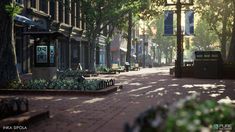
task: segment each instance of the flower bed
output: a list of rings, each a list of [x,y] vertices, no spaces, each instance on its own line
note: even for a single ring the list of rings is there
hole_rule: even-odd
[[[164,106],[160,106],[150,109],[145,112],[140,114],[135,121],[133,127],[127,124],[125,127],[125,132],[157,132],[155,131],[164,132],[174,132],[172,131],[181,132],[187,132],[210,131],[232,131],[232,126],[234,130],[235,124],[235,110],[233,106],[224,104],[219,104],[214,101],[209,100],[201,102],[193,98],[188,98],[190,99],[183,100],[169,107]]]
[[[58,74],[58,78],[54,80],[37,79],[33,80],[26,81],[22,83],[19,83],[14,81],[7,87],[14,89],[22,89],[41,90],[51,89],[58,90],[70,90],[89,91],[94,91],[103,89],[115,85],[115,81],[114,79],[104,80],[99,79],[87,80],[83,77],[81,72],[74,70],[76,71],[73,71],[69,70],[71,71],[66,71],[62,73]]]

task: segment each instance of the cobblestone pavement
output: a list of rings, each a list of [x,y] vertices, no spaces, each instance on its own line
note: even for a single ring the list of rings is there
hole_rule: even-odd
[[[235,80],[221,80],[199,79],[186,78],[178,79],[168,74],[169,70],[169,67],[162,67],[158,68],[150,68],[142,69],[139,71],[134,71],[113,75],[101,75],[100,78],[115,78],[118,84],[123,84],[123,90],[104,96],[93,97],[85,96],[27,96],[30,100],[30,109],[48,109],[50,112],[50,118],[40,122],[29,128],[30,131],[39,132],[112,132],[122,132],[125,122],[132,123],[136,116],[141,112],[152,106],[160,105],[168,103],[172,103],[178,100],[194,93],[198,93],[201,95],[197,97],[201,99],[201,100],[210,99],[216,100],[220,102],[228,102],[235,103]]]

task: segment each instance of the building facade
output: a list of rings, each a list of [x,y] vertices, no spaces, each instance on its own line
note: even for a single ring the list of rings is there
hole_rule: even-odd
[[[45,32],[59,32],[64,35],[58,38],[56,42],[56,54],[57,68],[60,70],[64,70],[69,68],[76,69],[76,68],[80,62],[84,69],[88,69],[89,51],[88,43],[83,33],[86,29],[86,24],[83,20],[84,15],[81,10],[81,3],[79,0],[75,2],[69,2],[66,0],[60,1],[62,0],[16,0],[17,4],[19,4],[23,9],[22,13],[18,15],[15,20],[15,33],[16,43],[17,65],[18,71],[22,74],[26,73],[30,73],[34,64],[34,51],[33,49],[34,45],[34,41],[31,35],[24,35],[24,32],[36,32],[40,33]]]

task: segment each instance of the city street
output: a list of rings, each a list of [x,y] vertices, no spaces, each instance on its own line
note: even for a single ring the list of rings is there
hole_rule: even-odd
[[[50,118],[40,122],[29,128],[30,131],[41,131],[50,132],[54,131],[61,132],[71,131],[78,132],[122,132],[125,123],[132,123],[138,114],[153,106],[166,104],[170,104],[189,95],[196,93],[200,93],[199,99],[204,100],[209,99],[216,100],[220,102],[226,102],[235,103],[235,80],[220,80],[198,79],[186,78],[178,79],[169,75],[169,67],[160,67],[156,68],[150,68],[142,69],[139,71],[132,71],[114,75],[100,75],[101,78],[115,78],[117,84],[123,85],[123,90],[104,96],[93,97],[85,96],[28,96],[30,103],[30,110],[39,109],[48,109],[50,112]]]

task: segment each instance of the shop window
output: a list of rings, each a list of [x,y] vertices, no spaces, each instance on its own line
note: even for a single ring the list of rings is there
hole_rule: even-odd
[[[55,66],[55,45],[53,44],[46,44],[48,45],[44,44],[43,45],[41,44],[37,45],[36,46],[36,57],[35,66],[43,67],[44,66],[49,67],[47,66],[51,67],[49,66]]]
[[[81,28],[81,16],[80,18],[81,14],[80,2],[77,2],[76,7],[76,17],[75,15],[76,19],[76,26],[79,28]]]
[[[15,0],[16,2],[17,3],[21,5],[23,5],[23,0]]]
[[[74,26],[75,26],[75,3],[73,1],[71,4],[71,25]]]
[[[36,0],[30,0],[31,4],[32,9],[33,8],[36,8]]]
[[[63,23],[64,21],[64,15],[63,8],[64,10],[63,2],[59,1],[59,21]]]
[[[40,10],[46,13],[47,13],[47,9],[48,11],[47,6],[47,2],[49,1],[45,0],[40,0],[39,7]]]
[[[47,55],[48,51],[47,50],[47,46],[43,46],[39,45],[40,46],[36,46],[36,63],[47,63]]]
[[[55,1],[54,0],[50,0],[50,14],[53,20],[55,20]]]
[[[64,6],[65,10],[65,23],[68,24],[69,24],[70,19],[69,21],[70,17],[69,18],[70,15],[70,10],[69,12],[70,8],[69,10],[70,6],[69,7],[70,3],[70,2],[66,0],[65,3],[65,8]]]

